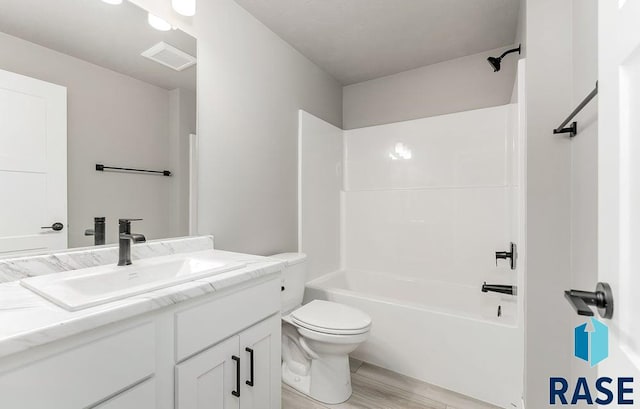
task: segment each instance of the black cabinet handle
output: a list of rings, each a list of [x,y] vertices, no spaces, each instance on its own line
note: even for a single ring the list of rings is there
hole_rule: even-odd
[[[250,380],[247,380],[246,383],[249,386],[253,387],[254,385],[254,350],[248,347],[244,351],[249,352],[250,356]]]
[[[232,391],[232,395],[236,397],[240,397],[240,370],[241,372],[240,363],[240,358],[236,356],[232,356],[232,358],[236,363],[236,390]]]

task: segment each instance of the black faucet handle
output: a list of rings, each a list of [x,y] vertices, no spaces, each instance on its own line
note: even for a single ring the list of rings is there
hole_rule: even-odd
[[[131,233],[131,222],[136,221],[140,221],[143,219],[135,218],[126,218],[122,219],[119,219],[119,232],[122,233]]]
[[[144,219],[140,218],[123,218],[119,219],[119,224],[129,223],[135,221],[141,221]]]
[[[498,265],[498,259],[510,259],[510,268],[515,271],[516,267],[517,253],[517,246],[513,241],[510,245],[510,251],[499,251],[495,252],[496,266]]]

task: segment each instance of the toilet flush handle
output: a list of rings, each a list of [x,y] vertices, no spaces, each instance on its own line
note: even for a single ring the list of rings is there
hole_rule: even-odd
[[[319,355],[312,350],[308,345],[305,339],[301,336],[298,338],[299,344],[304,351],[306,353],[313,359],[319,359]]]

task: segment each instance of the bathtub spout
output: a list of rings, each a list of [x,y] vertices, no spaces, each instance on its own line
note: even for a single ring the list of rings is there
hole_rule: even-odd
[[[486,281],[482,286],[482,292],[486,293],[489,292],[494,292],[506,294],[511,295],[517,295],[517,286],[505,285],[486,284]]]

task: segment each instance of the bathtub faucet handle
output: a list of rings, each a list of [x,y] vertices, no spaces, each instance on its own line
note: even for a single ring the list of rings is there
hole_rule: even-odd
[[[496,263],[496,267],[498,264],[498,260],[501,259],[510,259],[510,268],[515,271],[516,267],[517,253],[517,248],[516,244],[512,242],[510,245],[510,251],[503,251],[495,252]]]

